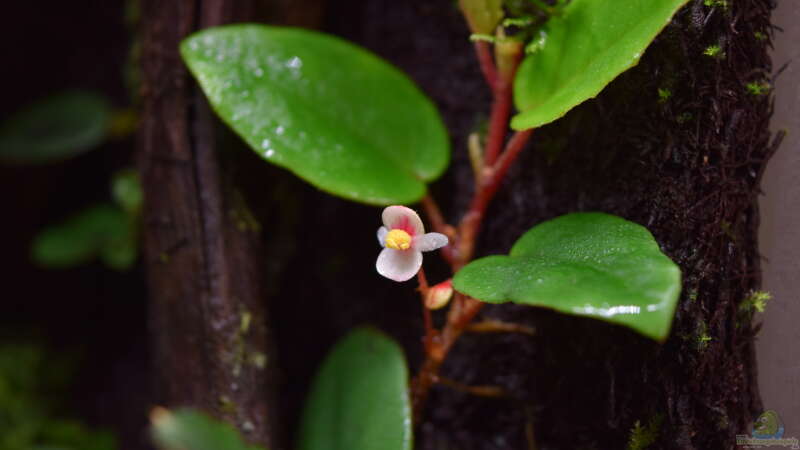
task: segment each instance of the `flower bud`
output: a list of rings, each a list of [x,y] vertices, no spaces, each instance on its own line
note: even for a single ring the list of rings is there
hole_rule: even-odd
[[[471,31],[476,34],[491,35],[498,24],[503,18],[502,0],[459,0],[460,7],[467,21]]]
[[[442,308],[448,304],[453,295],[452,280],[450,279],[430,287],[425,298],[425,306],[429,309],[434,310]]]

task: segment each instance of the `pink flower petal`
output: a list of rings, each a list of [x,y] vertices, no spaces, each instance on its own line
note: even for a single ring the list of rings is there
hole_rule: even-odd
[[[388,233],[388,229],[383,226],[378,229],[377,233],[377,237],[379,244],[383,247],[385,247],[385,242],[386,236]]]
[[[396,229],[401,229],[407,232],[412,236],[422,235],[425,233],[423,224],[417,213],[413,210],[404,206],[395,205],[385,208],[382,214],[383,223],[389,230]]]
[[[448,238],[444,234],[432,232],[414,238],[413,245],[413,249],[423,252],[431,251],[446,246],[449,242]]]
[[[399,282],[406,281],[414,277],[419,270],[422,264],[422,256],[421,252],[413,250],[406,250],[404,251],[385,248],[380,253],[376,263],[376,268],[379,274],[385,277]]]

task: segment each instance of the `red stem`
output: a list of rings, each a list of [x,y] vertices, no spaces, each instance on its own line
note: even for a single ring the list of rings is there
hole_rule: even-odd
[[[512,103],[511,86],[519,59],[518,54],[505,72],[499,76],[489,44],[479,41],[474,44],[483,75],[492,90],[494,99],[491,112],[490,125],[483,167],[486,172],[481,176],[468,211],[462,219],[457,230],[446,224],[436,203],[428,195],[421,201],[435,230],[448,235],[452,244],[446,247],[443,254],[451,266],[454,273],[472,259],[476,237],[488,205],[498,190],[511,165],[521,152],[532,132],[528,130],[515,133],[507,144],[504,151],[500,153],[505,140]],[[419,423],[431,386],[439,380],[438,372],[448,352],[483,306],[480,301],[456,293],[447,315],[447,321],[440,334],[431,326],[430,311],[423,304],[426,330],[425,344],[426,358],[418,374],[412,382],[411,389],[413,406],[414,422]],[[420,270],[420,287],[425,283],[424,273]]]
[[[458,252],[461,263],[455,270],[459,269],[472,258],[476,238],[486,209],[501,185],[506,174],[514,161],[523,149],[534,129],[530,129],[515,133],[509,141],[503,153],[494,165],[482,179],[483,183],[476,191],[469,208],[459,227],[459,245]]]
[[[431,345],[426,347],[426,359],[411,386],[414,418],[415,423],[419,423],[430,388],[437,379],[439,369],[447,354],[472,320],[482,308],[484,304],[477,300],[456,293],[448,313],[447,321],[436,341],[431,340]],[[464,216],[459,227],[457,257],[452,264],[454,274],[473,257],[476,233],[479,229],[487,206],[499,188],[506,173],[525,145],[533,130],[526,130],[515,134],[510,140],[505,150],[481,185],[477,186],[469,212]]]
[[[424,209],[434,231],[441,233],[447,236],[450,242],[451,243],[440,250],[443,257],[448,263],[452,265],[455,257],[453,253],[455,237],[455,229],[445,221],[438,205],[432,197],[429,194],[424,196],[421,202]]]
[[[423,269],[421,267],[418,273],[417,272],[419,286],[418,289],[420,293],[421,304],[423,311],[423,317],[425,330],[425,334],[423,342],[426,354],[430,354],[433,341],[436,331],[433,326],[431,311],[426,306],[426,298],[429,291],[429,285]]]
[[[524,148],[528,140],[533,133],[533,129],[529,129],[516,132],[509,141],[503,153],[494,165],[490,174],[485,180],[486,185],[482,193],[486,204],[491,200],[501,184],[506,174],[515,160]]]
[[[508,121],[511,113],[512,95],[510,84],[501,78],[498,81],[496,87],[493,91],[494,99],[492,104],[491,115],[484,157],[484,165],[489,166],[493,165],[504,144],[506,134],[508,127]]]
[[[474,44],[475,49],[481,70],[487,83],[493,91],[497,81],[497,71],[491,49],[488,42],[482,41],[476,41]]]

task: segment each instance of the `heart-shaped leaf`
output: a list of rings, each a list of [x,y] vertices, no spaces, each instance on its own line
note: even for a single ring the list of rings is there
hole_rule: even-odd
[[[338,38],[306,30],[245,24],[211,28],[192,35],[183,41],[181,49],[184,60],[204,91],[217,114],[261,156],[269,162],[286,168],[322,190],[352,200],[379,205],[415,202],[425,194],[425,182],[433,180],[443,172],[449,160],[449,140],[441,120],[434,106],[408,78],[394,67],[365,50]]]
[[[96,147],[107,137],[111,116],[111,107],[104,97],[90,92],[70,91],[52,96],[31,105],[14,115],[0,126],[0,161],[21,164],[33,164],[57,161],[71,157]]]
[[[563,14],[550,19],[541,32],[539,49],[525,58],[517,74],[514,85],[514,99],[520,113],[512,119],[512,128],[520,130],[541,126],[558,119],[574,107],[597,94],[618,75],[636,64],[649,44],[671,19],[674,13],[688,0],[573,0],[564,9]]]
[[[353,331],[339,341],[326,359],[317,375],[306,404],[299,437],[299,450],[410,450],[412,446],[411,412],[407,389],[408,373],[402,349],[386,335],[370,327],[362,327]]]
[[[259,450],[263,448],[245,444],[239,434],[232,426],[215,420],[197,411],[186,409],[171,412],[161,408],[155,408],[151,414],[152,429],[151,434],[159,449],[166,450]]]
[[[457,290],[481,301],[493,303],[511,302],[551,308],[563,313],[588,316],[627,326],[650,338],[664,340],[668,335],[681,287],[680,269],[662,252],[650,233],[642,226],[611,215],[600,213],[576,213],[560,217],[535,226],[527,232],[516,242],[508,256],[489,256],[472,262],[456,274],[453,284]]]

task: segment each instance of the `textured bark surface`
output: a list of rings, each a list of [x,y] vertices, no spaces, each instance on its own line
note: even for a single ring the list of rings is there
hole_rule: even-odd
[[[139,162],[146,199],[145,222],[145,261],[149,295],[152,344],[155,357],[156,400],[168,406],[193,406],[202,408],[238,426],[251,442],[270,444],[274,437],[273,407],[273,354],[268,346],[264,300],[265,296],[260,226],[252,217],[219,159],[219,140],[215,132],[216,124],[201,93],[192,82],[177,52],[180,40],[194,30],[253,17],[249,2],[218,0],[153,1],[142,1],[142,23],[143,117],[139,137]]]
[[[772,149],[767,128],[771,108],[769,96],[748,93],[747,83],[769,81],[770,0],[744,0],[713,7],[691,0],[648,50],[640,64],[610,85],[599,97],[580,106],[563,119],[536,132],[531,145],[492,208],[480,245],[481,254],[506,252],[521,233],[537,223],[567,212],[598,210],[616,214],[649,227],[666,253],[683,268],[684,290],[670,339],[661,346],[620,327],[587,319],[563,316],[537,309],[505,305],[487,308],[484,314],[534,326],[539,332],[535,338],[512,335],[470,336],[458,345],[445,365],[444,375],[468,384],[497,384],[513,394],[508,400],[486,400],[440,387],[430,400],[427,418],[418,435],[420,449],[528,449],[533,436],[539,449],[624,448],[635,422],[657,424],[658,440],[651,448],[683,449],[733,449],[736,433],[746,433],[760,408],[752,346],[756,330],[738,312],[740,302],[760,283],[756,237],[759,178]],[[363,254],[377,253],[372,241],[378,211],[328,198],[297,185],[295,194],[304,207],[296,216],[298,241],[280,295],[290,295],[297,302],[276,306],[286,324],[278,328],[282,353],[297,355],[284,361],[295,382],[286,388],[283,411],[296,418],[308,377],[332,338],[358,323],[370,320],[405,342],[413,365],[419,363],[419,313],[412,288],[377,280]],[[485,119],[489,99],[467,40],[468,33],[452,2],[349,1],[327,6],[326,28],[369,48],[401,67],[436,101],[454,138],[454,170],[433,189],[454,222],[465,208],[471,179],[463,139]],[[313,237],[322,222],[327,235],[368,236],[342,244]],[[434,282],[445,273],[428,257],[425,263]],[[315,330],[313,337],[289,325],[297,319]],[[703,54],[710,45],[718,45],[722,53],[714,57]],[[298,279],[319,279],[314,285],[296,286]],[[347,225],[335,222],[330,217],[346,217]]]

